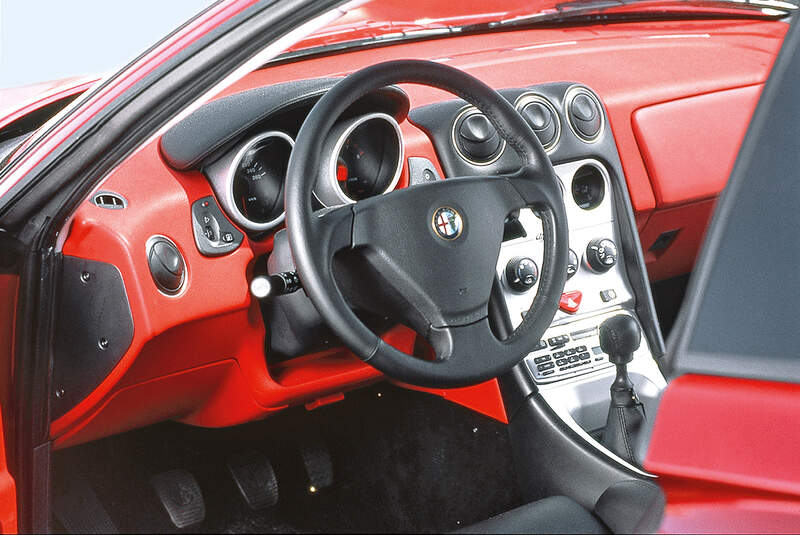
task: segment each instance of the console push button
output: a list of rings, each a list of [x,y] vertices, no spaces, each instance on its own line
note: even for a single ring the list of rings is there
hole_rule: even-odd
[[[578,311],[582,298],[582,292],[577,290],[563,293],[560,299],[559,306],[560,310],[570,314],[574,314]]]

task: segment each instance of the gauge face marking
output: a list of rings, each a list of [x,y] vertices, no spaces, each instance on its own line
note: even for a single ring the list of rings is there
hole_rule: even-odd
[[[457,239],[461,234],[463,230],[463,221],[458,211],[449,206],[445,206],[437,209],[434,213],[432,220],[432,226],[437,235],[441,238],[450,241]]]

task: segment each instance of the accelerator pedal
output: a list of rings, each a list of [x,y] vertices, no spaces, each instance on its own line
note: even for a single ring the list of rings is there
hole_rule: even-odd
[[[52,506],[54,515],[57,520],[63,527],[67,533],[104,534],[102,533],[116,534],[120,532],[105,509],[85,475],[80,472],[76,472],[54,485]]]
[[[151,484],[154,488],[158,497],[175,527],[180,529],[201,523],[205,518],[205,506],[201,490],[194,476],[186,470],[177,469],[158,474],[151,479]]]
[[[334,480],[333,466],[330,454],[326,446],[320,436],[302,443],[300,452],[307,478],[307,490],[310,494],[314,494],[332,485]]]
[[[254,511],[269,508],[277,504],[279,498],[278,487],[278,482],[270,460],[263,454],[253,451],[249,451],[235,456],[228,461],[228,468],[236,485],[248,506]]]

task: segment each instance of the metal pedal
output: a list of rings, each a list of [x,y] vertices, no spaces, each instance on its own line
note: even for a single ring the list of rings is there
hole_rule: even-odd
[[[118,530],[85,475],[78,471],[54,486],[52,509],[55,517],[68,533],[76,533],[97,534],[108,533],[117,534]]]
[[[228,460],[228,468],[247,505],[253,510],[259,510],[268,508],[277,504],[279,498],[278,487],[278,482],[270,460],[264,455],[254,451],[249,451],[236,456]]]
[[[156,475],[151,480],[151,484],[174,525],[179,529],[195,525],[205,520],[205,506],[200,488],[195,478],[187,470],[177,469]]]
[[[307,489],[309,493],[314,494],[332,485],[334,478],[332,461],[328,450],[321,438],[304,443],[300,452],[307,477]]]

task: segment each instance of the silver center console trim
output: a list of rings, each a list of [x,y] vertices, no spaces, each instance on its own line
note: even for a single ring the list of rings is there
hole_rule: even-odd
[[[640,475],[654,476],[618,457],[590,435],[605,426],[610,399],[609,388],[615,376],[615,368],[600,349],[597,328],[604,319],[621,313],[635,316],[635,297],[624,267],[622,240],[615,216],[614,192],[608,171],[602,163],[594,159],[586,159],[555,166],[556,173],[564,186],[566,211],[569,225],[570,248],[578,255],[580,265],[577,272],[567,281],[564,291],[580,290],[582,294],[581,306],[574,315],[558,310],[551,325],[542,338],[543,342],[568,335],[569,342],[537,348],[525,358],[525,366],[544,399],[566,424],[600,453]],[[504,277],[506,263],[512,258],[522,256],[531,258],[541,267],[543,258],[542,223],[531,210],[522,210],[519,217],[527,236],[503,243],[497,263],[497,272],[502,281],[506,303],[514,328],[521,323],[523,313],[529,309],[538,288],[538,283],[529,291],[521,293],[510,290]],[[648,415],[655,414],[658,398],[666,385],[645,336],[628,367],[629,375]],[[586,210],[579,207],[572,197],[572,183],[577,171],[588,164],[601,172],[605,186],[604,198],[596,207]],[[610,238],[617,244],[618,254],[616,265],[604,273],[596,273],[588,267],[585,257],[587,243],[596,238]],[[604,299],[600,292],[611,289],[615,295],[612,299]],[[553,356],[568,350],[569,355]]]

